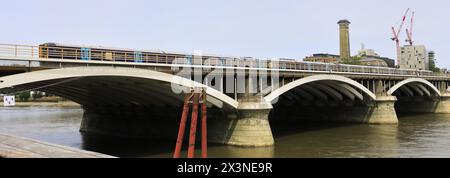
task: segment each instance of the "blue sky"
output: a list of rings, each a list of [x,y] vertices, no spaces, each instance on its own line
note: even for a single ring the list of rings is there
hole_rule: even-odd
[[[55,42],[72,44],[95,45],[141,49],[159,49],[192,53],[196,50],[201,50],[205,53],[236,56],[303,58],[314,53],[338,53],[339,49],[337,20],[346,18],[352,22],[350,32],[352,54],[356,54],[362,43],[368,48],[374,49],[382,56],[395,58],[395,44],[391,39],[391,26],[398,24],[405,10],[409,7],[416,11],[415,36],[416,44],[426,45],[429,50],[433,50],[437,53],[438,65],[450,68],[450,26],[447,22],[450,15],[450,2],[446,0],[338,0],[159,0],[52,0],[4,0],[0,5],[0,43],[31,44],[39,44],[47,42]],[[402,31],[402,43],[405,39],[405,33]]]

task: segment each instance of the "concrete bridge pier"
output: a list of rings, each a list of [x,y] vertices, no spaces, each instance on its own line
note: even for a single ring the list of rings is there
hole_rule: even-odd
[[[397,114],[395,108],[395,102],[397,102],[397,98],[393,96],[377,96],[377,99],[368,105],[369,107],[369,112],[365,115],[367,120],[366,119],[367,123],[372,124],[398,124],[399,122],[397,116]]]
[[[444,93],[441,97],[438,103],[434,112],[434,113],[443,114],[450,114],[450,93]]]
[[[263,146],[270,146],[274,144],[274,140],[269,122],[269,114],[272,109],[272,105],[268,103],[258,102],[243,102],[239,104],[238,109],[233,112],[229,112],[221,119],[209,120],[209,141],[228,145],[252,147]]]
[[[385,83],[381,80],[377,80],[374,87],[375,88],[374,92],[376,95],[376,99],[371,101],[365,102],[368,107],[368,113],[361,115],[365,117],[363,121],[363,123],[374,124],[398,124],[399,122],[395,108],[395,104],[397,101],[397,97],[393,96],[387,94],[385,88]]]
[[[399,123],[395,109],[395,102],[397,101],[396,97],[388,96],[378,96],[376,100],[366,101],[361,105],[349,107],[345,107],[341,108],[337,113],[335,120],[339,122],[345,122],[367,124],[387,124],[385,125],[393,124],[397,124]]]
[[[247,73],[246,75],[244,92],[239,95],[239,103],[238,108],[233,111],[224,112],[225,116],[220,119],[209,121],[209,140],[213,142],[230,145],[239,146],[252,147],[269,146],[274,145],[274,140],[269,122],[269,116],[270,112],[273,108],[272,104],[265,101],[261,93],[261,81],[256,76],[252,76]],[[214,118],[220,118],[219,116]]]

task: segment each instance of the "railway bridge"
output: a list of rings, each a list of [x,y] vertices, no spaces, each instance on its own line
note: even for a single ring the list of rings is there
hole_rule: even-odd
[[[287,122],[299,120],[307,120],[333,122],[347,122],[367,124],[398,124],[397,112],[432,113],[450,113],[450,76],[431,72],[378,67],[299,62],[287,59],[263,59],[175,53],[160,51],[136,51],[123,49],[74,47],[9,45],[0,45],[0,61],[8,63],[19,63],[30,69],[35,67],[40,70],[24,70],[23,73],[0,77],[0,92],[7,95],[20,91],[37,90],[67,98],[83,106],[84,114],[80,131],[131,137],[153,137],[175,139],[185,94],[193,88],[202,88],[206,90],[208,105],[208,133],[210,142],[241,146],[268,146],[274,144],[271,122]]]

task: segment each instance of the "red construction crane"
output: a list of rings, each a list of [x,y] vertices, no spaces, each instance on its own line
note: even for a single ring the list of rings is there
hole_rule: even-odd
[[[408,43],[412,46],[414,42],[412,36],[413,38],[413,30],[414,20],[415,12],[412,12],[411,21],[409,27],[406,29],[406,33],[408,38],[406,41]]]
[[[408,8],[405,13],[402,19],[402,21],[397,31],[395,28],[396,27],[392,27],[393,36],[392,40],[396,42],[397,56],[397,65],[401,64],[400,63],[400,61],[401,55],[400,57],[401,52],[400,47],[400,42],[399,37],[401,30],[402,30],[406,20],[407,15],[410,9],[411,8]]]

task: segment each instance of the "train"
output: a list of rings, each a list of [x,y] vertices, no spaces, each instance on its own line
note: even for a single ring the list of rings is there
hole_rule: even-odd
[[[293,70],[332,72],[363,73],[389,74],[406,75],[432,75],[432,71],[420,71],[403,69],[399,70],[395,68],[384,67],[364,66],[337,64],[310,62],[302,62],[291,59],[284,58],[276,60],[262,60],[251,57],[222,57],[210,55],[196,56],[181,53],[160,51],[138,51],[130,49],[124,49],[101,47],[84,46],[53,43],[44,43],[39,46],[39,57],[46,59],[80,60],[91,61],[129,62],[138,63],[172,64],[195,65],[220,66],[227,67],[262,68],[270,69]]]
[[[196,56],[173,52],[157,51],[139,51],[128,49],[124,49],[101,47],[84,46],[53,43],[45,43],[40,45],[39,46],[39,57],[47,59],[68,59],[75,60],[98,61],[130,62],[143,63],[152,63],[175,64],[198,64],[233,67],[253,67],[257,68],[266,67],[270,68],[279,66],[275,62],[267,60],[261,60],[250,57],[220,57],[209,55],[203,55],[200,61],[195,61],[200,59]],[[281,59],[283,68],[286,68],[288,63],[295,64],[295,59]]]
[[[45,43],[40,45],[39,46],[39,54],[40,58],[59,59],[67,59],[92,61],[106,61],[129,62],[136,62],[143,63],[145,58],[150,60],[159,56],[165,52],[145,52],[137,51],[129,49],[122,49],[102,47],[83,46],[73,45],[69,45],[54,43]],[[184,55],[180,54],[166,54],[164,59],[169,60],[174,60],[175,58],[184,57]]]

